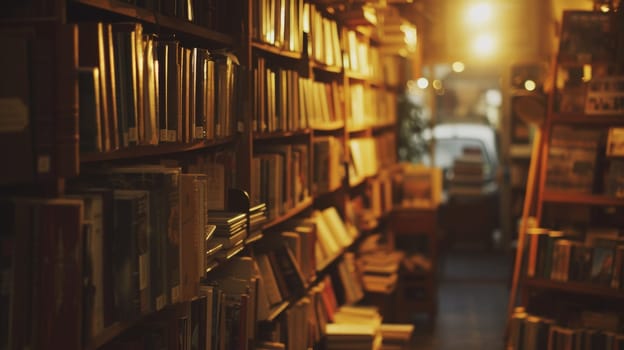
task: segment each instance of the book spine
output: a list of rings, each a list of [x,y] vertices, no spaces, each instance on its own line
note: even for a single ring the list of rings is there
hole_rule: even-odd
[[[34,270],[33,288],[34,292],[33,309],[36,315],[32,320],[34,328],[33,341],[34,348],[49,348],[82,349],[82,289],[75,286],[82,286],[82,227],[83,205],[81,200],[66,200],[66,202],[43,202],[37,209],[39,213],[38,226],[35,232],[36,237],[35,254],[37,261]]]

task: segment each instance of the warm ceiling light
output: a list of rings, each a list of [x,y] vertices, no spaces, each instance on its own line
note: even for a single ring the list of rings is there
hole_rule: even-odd
[[[488,34],[482,34],[477,36],[473,42],[473,51],[479,56],[489,56],[493,54],[495,50],[495,41],[493,37]]]
[[[432,83],[433,88],[437,90],[441,89],[442,87],[442,83],[441,81],[436,79]]]
[[[487,22],[491,19],[492,15],[492,8],[490,4],[484,3],[480,3],[471,5],[468,9],[466,13],[466,19],[469,24],[474,25],[479,25]]]
[[[524,86],[527,91],[534,91],[536,88],[536,83],[532,80],[527,80],[524,82]]]
[[[459,61],[457,61],[452,64],[452,70],[457,73],[460,73],[464,71],[465,67],[464,63]]]

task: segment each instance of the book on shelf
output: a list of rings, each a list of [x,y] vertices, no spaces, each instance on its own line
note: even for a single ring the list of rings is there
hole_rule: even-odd
[[[22,347],[59,347],[77,349],[81,348],[83,331],[90,333],[91,329],[83,329],[83,253],[83,201],[75,198],[58,198],[52,199],[15,197],[17,198],[3,198],[0,222],[3,233],[0,241],[4,250],[2,254],[2,279],[7,288],[1,295],[2,311],[0,315],[4,323],[1,332],[7,336],[1,340],[2,345]]]
[[[556,125],[553,129],[548,150],[548,159],[546,173],[546,189],[563,191],[561,190],[572,191],[578,193],[592,193],[594,188],[595,173],[600,135],[600,131],[589,129],[581,129],[560,125]]]
[[[78,34],[76,25],[65,25],[49,22],[27,24],[19,24],[4,27],[0,32],[0,39],[15,48],[3,58],[3,72],[6,79],[0,90],[0,95],[3,99],[3,132],[2,145],[8,149],[13,148],[18,151],[6,153],[2,159],[13,165],[0,177],[1,182],[9,184],[50,180],[56,177],[75,177],[79,172],[78,73]]]
[[[150,270],[151,272],[150,281],[152,293],[152,309],[159,310],[166,305],[180,301],[180,245],[180,192],[179,188],[180,178],[180,168],[168,168],[157,165],[136,165],[124,167],[115,167],[106,172],[93,174],[93,181],[103,186],[109,186],[115,189],[142,190],[149,190],[149,210],[150,216],[149,231]]]
[[[612,15],[608,13],[604,13],[596,11],[564,11],[561,29],[561,38],[559,44],[558,62],[573,62],[582,64],[603,61],[611,61],[615,58],[616,46],[613,28]]]
[[[114,221],[112,255],[113,290],[114,296],[114,310],[117,321],[132,321],[152,310],[151,296],[149,276],[150,272],[149,257],[149,235],[148,228],[150,215],[149,208],[149,192],[145,190],[116,190],[113,192],[115,209],[114,214]]]
[[[620,76],[598,77],[594,77],[588,82],[585,106],[585,114],[590,115],[621,115],[624,111],[624,107],[622,106],[620,101],[624,98],[624,76]]]

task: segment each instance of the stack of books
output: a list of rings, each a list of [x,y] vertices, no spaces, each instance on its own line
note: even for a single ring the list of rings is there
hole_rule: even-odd
[[[353,306],[346,305],[339,308],[334,314],[334,323],[326,324],[327,350],[338,349],[342,350],[349,349],[357,350],[360,349],[379,349],[382,342],[381,334],[379,330],[383,319],[375,307]]]
[[[249,243],[258,239],[262,237],[262,230],[263,226],[268,220],[267,206],[266,203],[261,203],[255,206],[254,206],[249,209],[249,219],[248,223],[249,227],[249,234],[245,242],[245,243]]]
[[[244,242],[248,235],[248,230],[247,213],[220,211],[213,211],[208,213],[208,223],[216,226],[213,238],[211,240],[211,244],[215,246],[222,245],[221,249],[215,253],[216,260],[227,260],[239,252],[244,248]]]
[[[449,195],[479,195],[489,193],[495,190],[495,183],[488,178],[489,169],[481,154],[467,153],[455,158],[453,165],[453,170],[449,188]]]
[[[395,289],[398,279],[398,272],[404,253],[400,251],[379,251],[360,256],[358,260],[358,267],[362,274],[362,282],[366,291],[376,293],[390,293]]]

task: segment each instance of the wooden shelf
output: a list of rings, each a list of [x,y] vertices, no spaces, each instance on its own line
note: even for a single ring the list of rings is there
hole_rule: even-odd
[[[280,131],[276,132],[262,133],[255,133],[253,137],[255,141],[276,139],[291,138],[306,136],[311,135],[312,129],[301,129],[303,130],[282,132]]]
[[[316,132],[333,132],[342,131],[342,130],[345,126],[345,125],[344,121],[337,121],[333,122],[328,122],[321,125],[311,125],[312,129]]]
[[[343,73],[343,71],[342,67],[336,66],[329,66],[323,63],[318,62],[314,60],[311,60],[309,64],[314,69],[318,71],[320,71],[328,73],[339,74]]]
[[[270,221],[263,226],[263,230],[267,230],[286,221],[295,216],[299,214],[307,209],[311,206],[314,198],[310,197],[298,203],[295,207],[291,209],[286,213]]]
[[[617,289],[604,286],[580,282],[567,282],[555,281],[547,279],[528,278],[524,280],[524,285],[527,287],[539,289],[546,289],[567,292],[567,293],[587,295],[594,297],[599,297],[615,299],[624,299],[624,291]]]
[[[357,72],[350,71],[346,71],[345,76],[350,79],[362,81],[365,82],[372,78],[370,76]]]
[[[164,143],[157,145],[141,145],[109,152],[93,153],[85,153],[80,155],[81,163],[95,162],[111,160],[138,158],[156,156],[200,150],[225,145],[233,142],[236,138],[234,136],[212,141],[206,141],[186,144],[176,143]]]
[[[394,130],[396,127],[397,126],[395,121],[387,123],[374,125],[372,128],[374,133],[375,132],[390,131],[394,131]]]
[[[371,126],[369,125],[356,125],[352,126],[349,126],[348,129],[348,133],[350,134],[363,133],[368,131],[371,130]]]
[[[133,20],[156,25],[163,28],[180,33],[204,39],[227,46],[233,46],[235,41],[232,37],[225,34],[208,29],[204,27],[179,18],[167,16],[145,8],[138,7],[134,5],[115,0],[72,0],[71,2],[87,6],[114,14],[125,16]]]
[[[554,203],[562,203],[604,206],[620,206],[624,205],[624,199],[612,197],[604,195],[598,195],[577,193],[552,191],[546,190],[543,195],[543,201]]]
[[[256,42],[252,42],[252,48],[275,55],[292,59],[298,60],[302,58],[302,52],[296,52],[285,50],[267,43]]]
[[[592,125],[603,126],[607,125],[611,126],[616,125],[624,125],[624,114],[620,115],[588,115],[581,113],[556,113],[552,115],[551,122],[558,124],[569,124]]]

